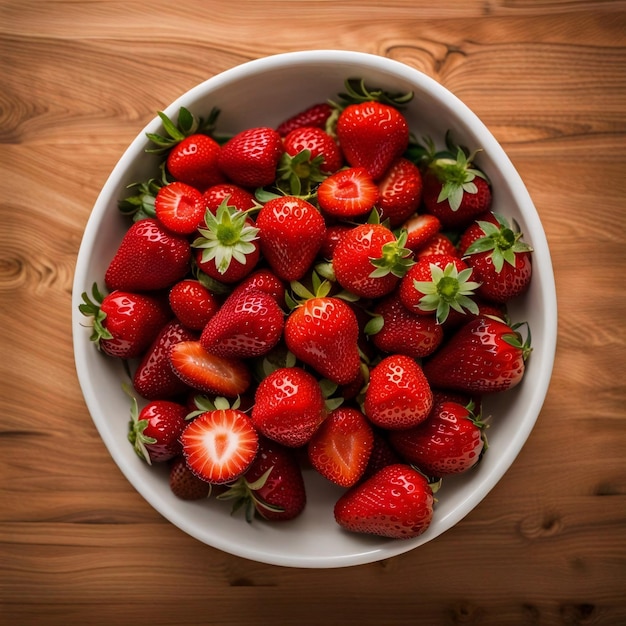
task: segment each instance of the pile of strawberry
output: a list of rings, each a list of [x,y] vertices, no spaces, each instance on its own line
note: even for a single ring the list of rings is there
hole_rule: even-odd
[[[468,471],[478,463],[487,448],[480,412],[482,396],[507,391],[522,381],[531,343],[507,317],[507,303],[527,291],[531,275],[531,251],[516,226],[491,210],[492,188],[467,148],[453,144],[449,135],[440,151],[431,139],[415,140],[403,112],[413,96],[372,89],[351,78],[337,101],[318,102],[276,127],[253,127],[227,137],[216,134],[217,109],[205,121],[181,107],[176,123],[161,113],[164,135],[149,134],[150,151],[162,156],[160,177],[137,183],[134,193],[120,202],[120,210],[134,217],[104,277],[106,295],[95,285],[79,309],[92,319],[92,339],[104,354],[128,362],[131,415],[128,439],[147,463],[169,462],[171,490],[181,498],[233,500],[233,508],[244,507],[247,519],[287,520],[299,516],[306,504],[303,467],[346,489],[333,510],[337,524],[350,531],[400,538],[415,537],[426,530],[433,516],[433,488],[446,475]]]

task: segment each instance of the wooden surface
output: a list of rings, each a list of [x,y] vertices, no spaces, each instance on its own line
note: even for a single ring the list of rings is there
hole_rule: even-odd
[[[626,624],[626,447],[624,247],[626,204],[626,2],[578,0],[324,1],[112,1],[0,0],[0,170],[2,174],[0,246],[0,625],[5,626],[55,625],[424,624]],[[353,49],[393,57],[433,76],[465,101],[484,120],[508,152],[535,200],[551,246],[559,300],[559,339],[553,380],[537,426],[510,471],[479,507],[453,529],[422,548],[383,563],[329,571],[289,569],[252,563],[200,544],[165,521],[128,484],[107,453],[88,414],[76,379],[71,342],[71,284],[81,235],[98,192],[124,148],[157,111],[201,80],[245,61],[277,52],[317,48]]]

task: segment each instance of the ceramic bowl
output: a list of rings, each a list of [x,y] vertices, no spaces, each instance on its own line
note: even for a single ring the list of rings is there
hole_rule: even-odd
[[[489,435],[489,450],[480,464],[470,473],[445,480],[438,496],[433,522],[427,531],[416,539],[394,540],[344,532],[333,519],[333,506],[341,491],[313,472],[304,470],[309,500],[305,512],[295,521],[284,523],[246,523],[242,516],[230,516],[230,506],[214,501],[186,502],[176,498],[169,490],[165,467],[148,466],[137,457],[126,437],[130,403],[121,386],[125,376],[122,364],[99,353],[89,339],[84,317],[78,311],[81,293],[90,289],[95,280],[101,285],[104,273],[128,225],[118,211],[117,200],[128,195],[127,186],[156,174],[156,159],[145,154],[147,132],[159,132],[161,124],[157,116],[140,132],[121,157],[101,191],[86,226],[77,261],[73,290],[73,336],[77,373],[89,412],[110,454],[130,483],[162,516],[199,541],[233,555],[268,564],[305,568],[330,568],[359,565],[393,557],[417,548],[452,528],[479,504],[504,475],[524,445],[540,413],[552,372],[556,339],[556,304],[554,279],[549,250],[540,218],[517,171],[490,131],[466,105],[432,78],[399,62],[374,55],[345,51],[325,50],[286,53],[251,61],[214,76],[188,91],[163,110],[174,119],[181,105],[201,116],[217,106],[220,110],[219,131],[234,132],[257,125],[276,126],[283,119],[316,102],[335,97],[348,77],[363,77],[367,83],[395,92],[413,91],[415,96],[405,112],[415,135],[440,138],[451,128],[458,143],[483,149],[476,161],[493,181],[494,210],[516,219],[534,251],[534,274],[529,292],[511,307],[512,320],[530,322],[534,347],[523,382],[512,391],[485,400],[485,414],[493,414]]]

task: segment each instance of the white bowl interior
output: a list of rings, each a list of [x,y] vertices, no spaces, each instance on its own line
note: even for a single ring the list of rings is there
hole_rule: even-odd
[[[128,224],[118,212],[117,201],[127,195],[127,185],[155,174],[156,158],[143,153],[148,143],[144,133],[158,131],[161,122],[157,117],[141,131],[118,162],[102,190],[88,222],[78,256],[73,289],[73,324],[75,359],[78,377],[90,414],[108,450],[128,480],[147,501],[168,520],[199,541],[235,555],[269,564],[310,568],[327,568],[357,565],[395,556],[428,542],[459,522],[485,497],[514,461],[536,422],[546,394],[552,370],[556,340],[556,297],[550,254],[540,219],[521,179],[501,147],[480,120],[460,100],[428,76],[397,61],[363,53],[327,50],[280,54],[243,64],[205,81],[173,102],[164,112],[174,118],[182,105],[199,115],[207,114],[214,105],[220,109],[219,131],[233,132],[257,125],[276,126],[280,121],[313,103],[335,97],[347,77],[364,77],[367,83],[395,91],[414,90],[415,96],[405,113],[417,138],[426,134],[439,139],[451,128],[456,141],[484,149],[477,161],[491,178],[494,190],[494,210],[516,219],[534,250],[534,274],[530,292],[511,307],[513,321],[529,321],[534,347],[523,383],[513,391],[485,400],[485,414],[492,414],[488,452],[477,468],[463,476],[445,479],[439,493],[433,523],[426,533],[415,539],[397,541],[345,533],[333,519],[333,504],[342,491],[311,471],[305,472],[309,503],[301,517],[285,524],[247,523],[239,516],[231,517],[228,504],[209,501],[187,503],[176,498],[169,490],[164,467],[149,467],[136,456],[126,437],[130,403],[120,386],[125,377],[121,364],[100,354],[91,343],[83,316],[78,311],[81,294],[95,282],[102,285],[104,272]]]

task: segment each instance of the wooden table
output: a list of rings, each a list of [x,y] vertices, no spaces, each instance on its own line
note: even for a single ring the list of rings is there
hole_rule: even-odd
[[[36,0],[0,0],[0,127],[1,139],[0,322],[1,350],[0,621],[1,626],[320,624],[602,624],[626,624],[626,446],[624,248],[626,201],[626,2],[611,1],[506,2],[502,0],[317,2],[246,0],[118,2]],[[553,257],[559,301],[559,340],[553,379],[538,424],[512,468],[485,500],[456,527],[418,550],[385,562],[329,571],[291,569],[248,562],[199,543],[164,520],[129,485],[107,453],[88,414],[77,381],[72,353],[70,296],[74,266],[81,235],[98,192],[125,147],[156,111],[202,80],[245,61],[273,53],[314,48],[354,49],[398,59],[441,81],[480,116],[504,146],[528,186],[544,224]]]

